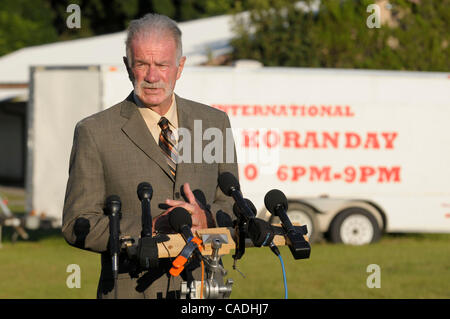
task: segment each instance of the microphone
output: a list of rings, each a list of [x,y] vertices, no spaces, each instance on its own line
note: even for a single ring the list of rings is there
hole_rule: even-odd
[[[138,244],[138,256],[139,262],[141,267],[145,269],[154,269],[158,267],[159,263],[158,258],[158,254],[157,241],[156,237],[152,237],[152,221],[150,201],[152,197],[153,193],[152,187],[149,183],[145,182],[141,182],[137,188],[137,194],[140,201],[141,201],[142,215],[141,219],[142,223],[141,237]]]
[[[284,193],[277,189],[273,189],[266,194],[264,200],[265,205],[269,212],[279,218],[282,224],[282,226],[287,236],[287,242],[292,254],[295,259],[309,258],[310,252],[310,246],[308,242],[304,239],[302,234],[295,229],[286,213],[288,208],[288,202],[286,197]]]
[[[250,213],[251,211],[251,216],[248,214],[243,213],[241,209],[237,203],[235,201],[235,204],[233,206],[233,213],[239,218],[243,218],[247,221],[251,220],[251,219],[255,218],[257,210],[253,203],[248,199],[244,197],[244,201],[249,210]]]
[[[236,249],[236,253],[233,257],[235,261],[241,258],[245,252],[245,239],[247,232],[255,247],[260,247],[268,243],[272,251],[277,255],[279,255],[279,251],[273,242],[274,234],[270,224],[259,218],[255,218],[256,212],[256,208],[250,200],[244,199],[240,191],[240,187],[239,182],[233,174],[229,172],[225,172],[218,176],[218,183],[220,188],[225,195],[233,197],[235,201],[233,208],[233,212],[239,220],[238,227],[239,231],[238,246]]]
[[[243,198],[252,213],[253,217],[246,220],[248,224],[247,231],[249,236],[252,241],[254,246],[257,247],[266,246],[268,245],[273,249],[274,244],[273,243],[274,233],[269,223],[259,218],[255,218],[257,210],[253,203],[249,199]],[[246,217],[235,203],[233,207],[233,211],[236,216]]]
[[[150,203],[153,193],[152,187],[149,183],[145,182],[141,182],[137,188],[137,193],[138,197],[141,202],[142,214],[142,226],[141,237],[152,237],[152,220]]]
[[[205,211],[205,213],[207,220],[207,228],[212,228],[216,227],[210,208],[211,208],[209,204],[207,202],[206,197],[203,191],[199,189],[196,189],[192,191],[192,192],[194,196],[199,207]],[[217,212],[216,214],[216,219],[217,217]]]
[[[194,237],[191,230],[192,224],[192,219],[188,211],[181,207],[177,207],[169,213],[169,223],[172,228],[177,232],[181,234],[186,242],[190,237]]]
[[[118,273],[118,258],[120,251],[120,242],[119,238],[120,230],[120,222],[121,202],[119,196],[115,195],[110,195],[106,200],[106,208],[105,212],[109,219],[109,225],[110,237],[109,241],[110,251],[112,258],[112,269],[114,277],[115,282],[117,283]],[[115,284],[115,293],[117,293],[117,284]]]
[[[216,219],[218,228],[219,227],[223,227],[232,228],[233,226],[233,222],[231,216],[221,210],[219,210],[216,214]]]
[[[208,205],[207,204],[206,198],[205,195],[202,190],[198,189],[196,189],[192,191],[195,198],[197,202],[202,209],[206,209]]]
[[[220,174],[218,178],[218,184],[220,188],[225,195],[230,196],[234,199],[236,204],[239,208],[241,213],[248,220],[254,217],[254,215],[252,211],[247,204],[242,195],[240,188],[239,182],[233,174],[229,172],[225,172]]]
[[[286,197],[283,192],[277,189],[273,189],[266,194],[264,200],[265,205],[269,212],[274,215],[278,217],[281,221],[282,225],[286,232],[295,232],[295,229],[292,224],[286,213],[288,208],[288,202]]]

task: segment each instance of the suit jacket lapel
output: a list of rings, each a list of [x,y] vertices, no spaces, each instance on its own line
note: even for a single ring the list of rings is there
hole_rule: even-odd
[[[190,132],[191,142],[189,146],[186,145],[182,148],[190,147],[190,162],[182,162],[177,165],[177,169],[176,178],[178,182],[184,182],[182,178],[192,167],[191,163],[195,162],[194,161],[194,147],[195,143],[194,130],[194,125],[195,115],[194,117],[195,110],[193,110],[191,106],[182,99],[179,96],[175,95],[177,107],[178,119],[178,127],[186,129]]]
[[[133,91],[123,103],[121,111],[122,116],[128,119],[128,120],[121,129],[133,143],[158,165],[159,165],[172,181],[174,181],[165,158],[160,148],[156,143],[138,109],[133,99]]]

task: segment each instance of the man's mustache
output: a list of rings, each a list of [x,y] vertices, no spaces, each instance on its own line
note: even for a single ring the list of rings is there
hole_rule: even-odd
[[[141,82],[140,85],[141,88],[144,89],[146,88],[151,89],[162,88],[166,88],[166,85],[163,83],[159,82],[153,83],[145,82]]]

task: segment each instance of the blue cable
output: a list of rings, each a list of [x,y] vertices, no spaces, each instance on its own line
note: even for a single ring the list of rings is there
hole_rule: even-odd
[[[279,254],[278,257],[279,257],[282,268],[284,282],[285,294],[285,299],[288,299],[288,292],[287,285],[286,274],[283,260],[281,256],[281,254]]]

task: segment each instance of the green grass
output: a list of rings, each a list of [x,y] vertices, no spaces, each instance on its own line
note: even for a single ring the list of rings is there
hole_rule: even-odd
[[[310,259],[302,260],[294,260],[287,247],[280,247],[286,269],[289,295],[289,299],[323,298],[450,298],[450,235],[430,235],[385,235],[379,243],[359,247],[321,243],[313,244]],[[4,227],[3,246],[0,250],[0,298],[25,298],[29,299],[54,298],[95,298],[100,268],[100,258],[98,254],[77,249],[68,245],[57,231],[40,231],[30,232],[31,238],[27,241],[20,240],[14,244],[10,241],[11,230]],[[250,248],[238,263],[238,268],[245,274],[245,278],[232,268],[232,259],[230,254],[223,258],[225,267],[229,272],[228,276],[234,280],[232,298],[272,298],[279,299],[284,298],[283,279],[279,259],[267,248]],[[369,264],[378,264],[381,269],[381,288],[367,288],[366,283],[368,275],[366,269]],[[66,270],[69,264],[78,264],[81,269],[81,288],[68,288],[65,283],[69,274]]]
[[[289,299],[327,298],[450,298],[450,235],[411,235],[393,236],[383,236],[381,241],[375,244],[364,246],[358,246],[335,245],[327,243],[316,244],[312,246],[310,259],[302,260],[294,260],[288,248],[282,247],[281,252],[286,268],[289,295]],[[246,279],[242,278],[237,272],[231,270],[230,275],[235,281],[235,286],[233,290],[233,298],[284,298],[284,289],[280,262],[276,256],[272,254],[268,248],[249,249],[238,267],[246,275]],[[365,272],[369,264],[376,264],[380,266],[381,276],[381,288],[368,288],[366,284],[367,277],[373,273]],[[226,269],[232,269],[231,259],[225,259]]]
[[[50,298],[54,299],[65,298],[95,298],[100,268],[100,255],[74,248],[67,244],[58,231],[45,232],[41,231],[29,232],[30,240],[24,241],[20,240],[12,244],[8,239],[9,234],[5,226],[3,246],[0,250],[0,298],[14,298],[37,299]],[[67,266],[71,264],[78,264],[81,269],[81,288],[67,289],[66,281],[70,273],[66,272]]]

